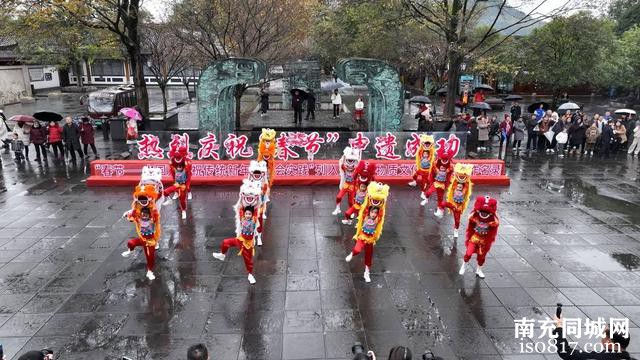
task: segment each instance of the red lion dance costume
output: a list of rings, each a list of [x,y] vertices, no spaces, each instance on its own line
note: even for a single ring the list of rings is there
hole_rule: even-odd
[[[275,176],[275,158],[277,155],[277,149],[275,141],[276,131],[272,129],[263,128],[260,136],[259,137],[258,153],[257,160],[266,162],[268,171],[268,183],[269,189],[272,187]],[[267,198],[267,202],[269,201]]]
[[[443,146],[441,146],[437,152],[437,159],[434,165],[432,166],[430,174],[430,186],[425,195],[426,195],[427,200],[434,191],[437,195],[437,210],[433,213],[437,217],[442,218],[444,214],[443,207],[445,193],[449,186],[451,175],[453,171],[453,166],[451,161],[452,155],[451,151]]]
[[[353,205],[344,213],[345,219],[341,220],[343,224],[352,224],[352,219],[358,214],[366,196],[368,184],[375,180],[375,175],[376,167],[375,163],[369,161],[361,160],[358,164],[355,170],[355,189],[350,203]]]
[[[155,261],[155,249],[161,234],[160,219],[160,214],[156,206],[155,201],[158,195],[153,185],[145,185],[141,186],[136,186],[133,196],[134,200],[132,204],[132,209],[122,215],[135,224],[137,237],[130,239],[127,243],[128,250],[122,253],[122,257],[128,257],[138,245],[142,247],[146,258],[147,266],[147,270],[146,277],[150,280],[154,280],[155,276],[153,272]]]
[[[370,282],[370,269],[372,265],[373,248],[382,233],[384,222],[386,203],[389,193],[389,186],[378,182],[371,182],[367,188],[367,193],[363,204],[360,209],[358,217],[358,222],[356,226],[356,233],[353,238],[356,243],[349,255],[344,259],[348,262],[352,261],[353,256],[357,256],[364,248],[365,254],[364,260],[365,266],[364,276],[365,282]]]
[[[473,170],[473,165],[471,164],[456,163],[454,167],[454,172],[451,183],[448,189],[447,194],[446,201],[443,205],[453,214],[454,220],[454,238],[459,238],[458,230],[460,226],[460,222],[461,216],[467,207],[472,193],[472,189],[473,185],[471,181],[471,177]]]
[[[465,247],[466,245],[466,252],[463,259],[464,261],[458,274],[463,275],[467,264],[474,253],[477,255],[477,264],[476,275],[481,278],[486,277],[482,271],[482,265],[484,264],[486,256],[496,238],[499,225],[499,220],[497,214],[497,200],[488,196],[476,198],[473,210],[469,218],[466,234]]]
[[[248,281],[253,285],[256,281],[253,272],[253,257],[255,252],[254,243],[254,237],[258,230],[260,201],[261,193],[261,182],[244,179],[240,192],[240,198],[234,207],[234,211],[236,214],[236,236],[222,241],[221,248],[221,252],[212,254],[214,258],[224,261],[226,257],[226,254],[230,247],[236,247],[240,248],[238,255],[242,255],[248,275]]]
[[[433,136],[426,134],[420,134],[420,146],[416,154],[416,170],[413,176],[413,180],[409,184],[410,186],[414,186],[418,185],[420,188],[422,201],[421,206],[426,205],[428,201],[425,193],[429,188],[431,183],[430,176],[431,178],[430,172],[435,160],[435,153],[434,140]]]
[[[166,197],[173,193],[173,198],[179,198],[182,219],[186,219],[187,199],[192,199],[191,190],[192,165],[188,157],[188,149],[185,147],[179,147],[176,151],[169,154],[170,158],[170,172],[174,180],[174,184],[164,190],[164,196]],[[164,205],[171,203],[171,198],[168,198]]]
[[[340,182],[339,191],[336,197],[336,207],[332,214],[337,216],[341,211],[340,206],[344,196],[347,195],[349,208],[353,205],[353,200],[356,188],[355,189],[356,176],[355,171],[361,157],[361,151],[348,146],[343,151],[343,155],[339,161]]]

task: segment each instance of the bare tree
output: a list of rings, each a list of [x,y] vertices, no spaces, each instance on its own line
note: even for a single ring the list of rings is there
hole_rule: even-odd
[[[468,57],[479,51],[490,51],[494,46],[498,46],[504,41],[518,32],[535,25],[545,20],[587,5],[585,0],[563,0],[561,5],[545,13],[539,11],[549,0],[525,0],[515,1],[499,0],[402,0],[412,13],[415,18],[423,24],[431,31],[445,40],[448,45],[447,52],[448,69],[447,74],[447,85],[448,89],[444,115],[450,118],[454,113],[454,108],[458,90],[461,67]],[[483,32],[478,36],[473,36],[472,32],[477,28],[478,19],[483,16],[489,17],[489,25],[483,28]],[[511,9],[521,7],[530,8],[528,12],[515,14]],[[503,35],[500,40],[490,44],[499,34]]]
[[[189,58],[185,43],[176,39],[175,34],[167,25],[159,24],[147,24],[142,28],[143,50],[145,54],[146,62],[147,67],[153,75],[161,91],[163,100],[163,110],[166,115],[167,109],[166,90],[169,82],[172,78],[189,68],[190,64]]]
[[[148,115],[149,104],[148,95],[143,72],[143,61],[140,44],[139,27],[141,21],[141,6],[142,0],[67,0],[63,1],[55,0],[8,0],[14,7],[38,11],[46,13],[57,12],[69,20],[88,27],[106,30],[114,34],[124,49],[132,70],[138,105],[144,116]]]
[[[304,41],[310,18],[308,7],[312,5],[313,0],[178,0],[173,7],[173,14],[171,20],[176,30],[176,37],[192,45],[196,54],[208,62],[214,61],[230,57],[256,57],[271,63],[293,58],[306,48]],[[240,99],[246,89],[257,84],[238,84],[234,90],[236,102],[236,125],[239,125],[240,113]]]

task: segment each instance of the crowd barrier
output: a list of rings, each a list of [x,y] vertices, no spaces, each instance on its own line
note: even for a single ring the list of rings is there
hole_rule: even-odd
[[[169,160],[95,160],[90,162],[90,175],[86,182],[88,186],[132,186],[138,183],[143,166],[152,166],[160,168],[163,173],[163,182],[169,184],[172,180],[169,175]],[[289,160],[275,162],[275,185],[330,185],[339,183],[338,160]],[[246,176],[249,160],[193,160],[192,185],[239,185]],[[504,161],[493,159],[461,159],[452,161],[474,164],[472,179],[475,184],[506,186],[510,185],[510,180],[506,173]],[[391,184],[405,184],[410,181],[415,168],[415,160],[374,160],[377,166],[376,175],[377,180],[383,182]]]

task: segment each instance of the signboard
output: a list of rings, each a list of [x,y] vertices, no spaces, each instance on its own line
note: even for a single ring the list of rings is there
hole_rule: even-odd
[[[172,181],[169,175],[169,160],[153,160],[149,161],[137,160],[96,160],[91,162],[90,169],[91,175],[87,180],[87,186],[132,186],[138,183],[143,166],[152,166],[162,169],[163,179],[167,184]],[[275,161],[275,185],[309,185],[338,184],[340,180],[337,160],[291,160],[287,161]],[[197,185],[238,185],[247,176],[249,161],[233,160],[226,161],[194,160],[192,167],[192,184]],[[509,179],[505,174],[505,161],[489,159],[484,160],[472,159],[459,160],[474,164],[472,179],[476,184],[509,185]],[[410,181],[415,170],[415,161],[409,160],[400,160],[394,161],[375,161],[377,166],[376,171],[377,180],[392,184],[405,184]]]

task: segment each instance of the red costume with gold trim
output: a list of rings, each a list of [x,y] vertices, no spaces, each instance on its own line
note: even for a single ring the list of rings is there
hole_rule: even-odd
[[[259,138],[258,153],[257,160],[266,162],[268,171],[268,184],[270,189],[272,187],[275,176],[275,158],[277,155],[277,149],[275,141],[276,131],[272,129],[267,128],[263,128],[261,134]]]
[[[348,146],[343,150],[343,154],[339,161],[339,166],[340,180],[339,191],[336,197],[336,208],[333,213],[334,216],[341,212],[340,206],[343,198],[346,194],[349,208],[353,205],[353,200],[356,188],[356,168],[359,163],[361,156],[361,151]]]
[[[431,183],[431,175],[430,173],[435,160],[435,149],[433,136],[426,134],[422,134],[419,136],[420,140],[420,146],[416,154],[415,161],[416,159],[416,170],[413,175],[413,179],[423,193],[424,193],[428,190]]]
[[[176,192],[179,201],[183,219],[186,218],[187,198],[190,197],[191,189],[192,165],[191,161],[188,158],[188,148],[184,147],[180,147],[173,152],[169,153],[170,159],[170,165],[169,170],[174,182],[172,186],[170,186],[164,190],[164,197]]]
[[[358,222],[356,226],[356,233],[353,238],[357,242],[345,260],[349,263],[353,256],[357,256],[364,248],[365,254],[365,260],[364,258],[365,268],[364,277],[366,282],[370,282],[370,268],[372,264],[373,248],[379,239],[383,229],[385,214],[386,204],[389,193],[389,186],[375,181],[369,184],[367,188],[367,193],[363,204],[360,209],[358,217]]]
[[[238,255],[243,257],[248,276],[250,283],[255,283],[255,279],[253,275],[253,257],[255,253],[255,249],[254,238],[259,230],[259,209],[261,205],[261,182],[245,179],[241,187],[238,201],[234,206],[236,226],[236,236],[231,238],[224,239],[221,245],[221,253],[213,253],[214,257],[220,260],[224,260],[227,252],[231,247],[235,247],[240,248]],[[252,212],[247,219],[247,211]]]
[[[499,220],[497,214],[497,200],[488,196],[480,197],[476,198],[473,209],[468,222],[465,242],[466,252],[464,256],[464,262],[459,274],[463,274],[465,265],[470,259],[473,254],[477,255],[478,270],[476,272],[482,279],[484,275],[481,268],[491,247],[495,240],[497,235],[499,224]]]
[[[352,205],[344,214],[345,218],[342,222],[346,224],[350,224],[352,219],[358,214],[366,196],[368,184],[375,180],[376,165],[373,161],[360,160],[355,170],[355,180],[354,187],[355,189],[352,193],[352,197],[350,202]]]
[[[154,280],[153,270],[155,262],[155,248],[159,240],[161,234],[160,217],[160,213],[156,207],[155,200],[159,195],[153,185],[140,185],[135,187],[133,198],[132,209],[123,214],[127,219],[135,224],[137,237],[130,239],[127,243],[128,250],[121,254],[126,257],[138,246],[142,246],[147,262],[147,276],[150,280]],[[148,213],[147,217],[143,216],[143,213]]]
[[[451,182],[448,189],[444,207],[450,210],[454,217],[454,237],[458,237],[458,228],[459,230],[461,216],[467,207],[472,193],[473,183],[472,185],[471,177],[473,170],[473,165],[471,164],[456,163],[454,167],[454,171]]]
[[[442,218],[443,213],[444,199],[445,193],[449,186],[451,177],[453,170],[451,159],[453,155],[450,150],[443,146],[437,150],[437,159],[434,165],[432,166],[430,174],[430,186],[425,194],[428,199],[434,191],[437,195],[437,208],[435,215]]]

